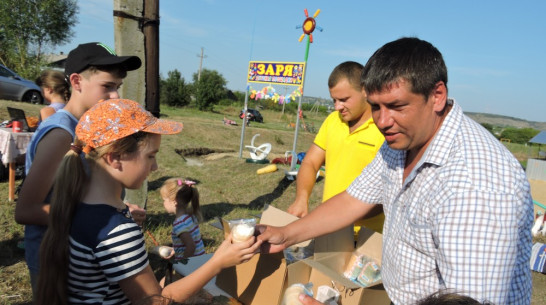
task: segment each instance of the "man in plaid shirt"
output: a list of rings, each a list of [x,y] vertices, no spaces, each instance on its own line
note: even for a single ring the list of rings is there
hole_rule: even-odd
[[[528,181],[521,166],[511,153],[485,129],[467,117],[457,103],[447,97],[447,69],[441,54],[431,43],[415,38],[402,38],[385,45],[375,52],[364,68],[361,81],[367,93],[375,124],[385,137],[385,142],[376,157],[346,191],[330,199],[301,220],[280,228],[261,226],[259,240],[266,241],[264,251],[277,252],[292,244],[341,229],[367,214],[375,204],[382,204],[386,217],[383,233],[382,279],[390,298],[396,304],[412,304],[438,291],[446,290],[497,304],[530,304],[532,286],[529,262],[532,243],[531,230],[533,219],[533,208]]]

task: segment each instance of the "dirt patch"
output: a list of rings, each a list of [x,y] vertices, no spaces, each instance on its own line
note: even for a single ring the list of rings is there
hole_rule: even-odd
[[[197,157],[205,155],[207,155],[215,153],[227,153],[234,152],[233,150],[213,149],[204,147],[200,147],[198,148],[191,148],[179,149],[175,149],[175,152],[183,157]]]
[[[211,161],[218,160],[226,158],[237,158],[239,153],[233,152],[229,153],[215,153],[207,155],[205,158],[206,161]]]
[[[204,165],[202,157],[207,161],[216,160],[227,157],[236,156],[233,150],[212,149],[205,147],[199,147],[197,148],[175,149],[176,153],[181,156],[188,166],[202,166]]]

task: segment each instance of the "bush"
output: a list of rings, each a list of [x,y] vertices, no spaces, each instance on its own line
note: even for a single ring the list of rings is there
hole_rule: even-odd
[[[531,128],[519,128],[509,127],[503,130],[500,136],[501,139],[507,139],[511,141],[513,143],[525,144],[526,143],[532,138],[539,133],[539,130],[538,130]]]
[[[168,76],[166,79],[160,78],[160,103],[165,104],[171,106],[181,107],[190,105],[191,99],[191,92],[192,90],[191,85],[185,83],[185,79],[181,77],[181,73],[176,69],[168,72]]]

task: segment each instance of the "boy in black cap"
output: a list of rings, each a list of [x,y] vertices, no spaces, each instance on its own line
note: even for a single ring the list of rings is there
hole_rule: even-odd
[[[25,169],[26,177],[17,202],[15,212],[15,220],[21,224],[25,224],[25,258],[30,272],[32,289],[34,294],[39,270],[39,247],[48,222],[50,193],[53,185],[55,174],[63,157],[69,149],[75,135],[75,128],[82,114],[102,99],[112,99],[119,98],[118,90],[128,71],[137,70],[141,65],[141,60],[136,56],[117,56],[114,51],[104,44],[97,42],[81,44],[69,53],[65,65],[65,76],[72,89],[71,96],[65,107],[41,123],[33,136],[27,149]]]

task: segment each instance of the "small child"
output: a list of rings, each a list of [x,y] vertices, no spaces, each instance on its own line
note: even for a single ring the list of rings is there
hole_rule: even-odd
[[[195,182],[178,178],[172,178],[165,181],[160,190],[161,195],[165,209],[169,213],[177,216],[173,223],[172,234],[173,245],[175,252],[175,261],[183,260],[189,257],[205,254],[205,250],[198,224],[202,219],[199,202],[199,192],[195,186]]]

